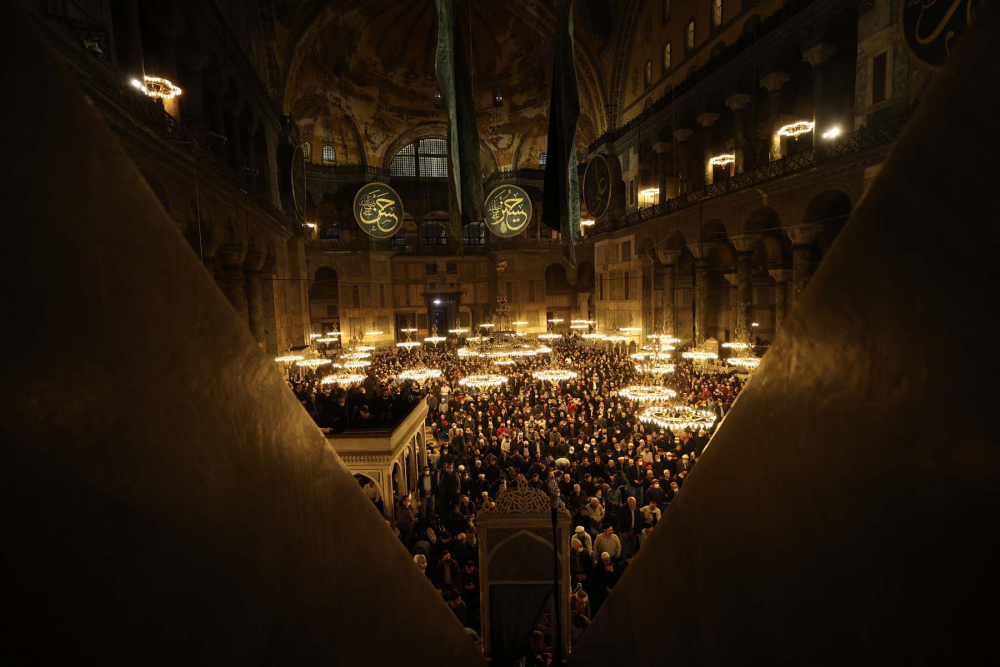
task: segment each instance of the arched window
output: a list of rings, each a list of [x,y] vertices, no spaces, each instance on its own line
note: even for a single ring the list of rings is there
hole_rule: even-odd
[[[695,44],[695,20],[691,20],[686,24],[685,35],[685,48],[688,53],[694,50]]]
[[[723,20],[723,0],[711,0],[711,14],[712,28],[717,29],[721,27]]]
[[[323,164],[336,164],[336,151],[332,145],[327,144],[323,146],[322,153]]]
[[[668,40],[663,46],[662,65],[664,74],[670,71],[672,65],[671,62],[671,44]]]
[[[390,164],[390,175],[395,176],[438,178],[446,178],[449,172],[448,165],[447,142],[443,139],[429,139],[419,140],[400,149]]]
[[[446,225],[442,223],[434,221],[426,221],[421,227],[421,241],[423,245],[430,246],[445,246],[448,242],[448,234]]]
[[[662,0],[661,14],[662,24],[665,25],[668,23],[671,18],[672,5],[671,0]]]
[[[644,69],[644,85],[647,89],[651,85],[652,81],[652,63],[651,59],[647,59]]]
[[[481,222],[475,222],[469,224],[463,228],[463,244],[467,246],[478,246],[485,245],[486,239],[486,232],[485,223]]]
[[[311,155],[311,146],[309,142],[302,142],[301,147],[305,160],[309,162]]]
[[[319,237],[322,239],[331,240],[339,240],[339,226],[336,222],[332,222],[321,225]]]
[[[539,160],[538,162],[540,167],[542,167],[546,166],[547,162],[547,152],[542,152],[539,156]]]

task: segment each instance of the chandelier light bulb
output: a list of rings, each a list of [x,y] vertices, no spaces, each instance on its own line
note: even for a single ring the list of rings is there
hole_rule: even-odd
[[[723,154],[710,158],[709,164],[715,166],[724,166],[735,163],[735,154]]]
[[[815,125],[812,121],[799,121],[780,127],[777,132],[778,136],[795,137],[801,134],[812,132]]]

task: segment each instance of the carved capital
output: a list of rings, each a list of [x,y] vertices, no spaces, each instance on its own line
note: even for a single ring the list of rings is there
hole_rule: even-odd
[[[746,105],[750,103],[752,99],[751,95],[744,93],[737,93],[728,97],[725,101],[727,107],[734,111],[741,111]]]
[[[723,273],[723,275],[729,284],[733,286],[737,286],[738,282],[738,276],[737,272],[726,272],[728,273]]]
[[[731,239],[737,252],[742,253],[749,253],[753,251],[756,243],[759,239],[761,235],[754,233],[744,233],[742,234],[733,236]]]
[[[658,249],[656,252],[658,260],[665,266],[676,265],[680,258],[681,251],[677,250],[663,249]]]
[[[775,71],[763,76],[760,81],[761,86],[765,88],[769,93],[773,93],[781,90],[781,89],[790,79],[790,75],[784,72]]]
[[[687,142],[693,135],[693,130],[687,129],[678,129],[673,132],[673,136],[675,141],[680,143]]]
[[[783,268],[776,269],[769,269],[768,272],[771,278],[779,285],[783,284],[789,281],[791,277],[791,270]]]
[[[808,223],[787,229],[787,233],[793,245],[807,245],[813,243],[823,231],[823,225],[820,223]]]
[[[706,260],[716,245],[714,242],[703,242],[690,245],[689,250],[696,259],[700,261]]]
[[[700,125],[706,128],[712,127],[718,120],[721,114],[714,112],[704,112],[695,118]]]
[[[836,52],[836,47],[830,43],[822,42],[809,48],[803,52],[803,61],[809,63],[813,68],[826,64],[829,60]]]
[[[653,144],[653,150],[657,153],[662,155],[669,152],[672,148],[672,143],[665,141],[660,141]]]

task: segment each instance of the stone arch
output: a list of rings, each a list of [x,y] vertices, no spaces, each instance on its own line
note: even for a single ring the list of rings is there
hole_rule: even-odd
[[[546,294],[566,294],[570,292],[571,286],[567,273],[565,265],[559,262],[555,262],[545,267],[544,275]]]
[[[428,121],[417,125],[400,134],[396,139],[385,146],[381,159],[381,166],[385,169],[389,169],[392,160],[402,148],[421,139],[446,139],[448,135],[447,123],[437,121]]]
[[[716,218],[707,221],[701,226],[700,235],[700,241],[703,243],[725,243],[728,239],[728,233],[724,224],[720,219]]]

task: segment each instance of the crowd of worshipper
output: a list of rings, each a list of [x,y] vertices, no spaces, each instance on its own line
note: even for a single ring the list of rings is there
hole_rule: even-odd
[[[629,355],[569,338],[549,354],[520,360],[513,366],[485,369],[508,376],[508,382],[492,388],[470,389],[458,384],[461,377],[484,371],[483,359],[457,357],[454,341],[410,353],[396,348],[374,354],[366,381],[349,389],[315,383],[322,373],[290,379],[290,385],[322,429],[331,432],[389,421],[425,395],[428,403],[428,459],[409,495],[395,500],[396,531],[420,570],[430,579],[463,624],[472,631],[480,631],[477,513],[494,505],[504,490],[523,485],[556,495],[572,517],[571,559],[573,640],[581,636],[639,550],[645,544],[701,456],[711,433],[704,430],[674,432],[641,422],[636,416],[641,406],[617,394],[619,389],[637,378]],[[665,384],[678,391],[676,400],[724,416],[744,384],[736,372],[679,360]],[[443,373],[421,386],[395,380],[398,373],[416,361]],[[556,383],[534,379],[530,373],[551,366],[577,371],[576,379]],[[384,500],[373,481],[364,489],[380,509]],[[547,628],[540,628],[544,641],[532,641],[542,650],[552,642]]]

